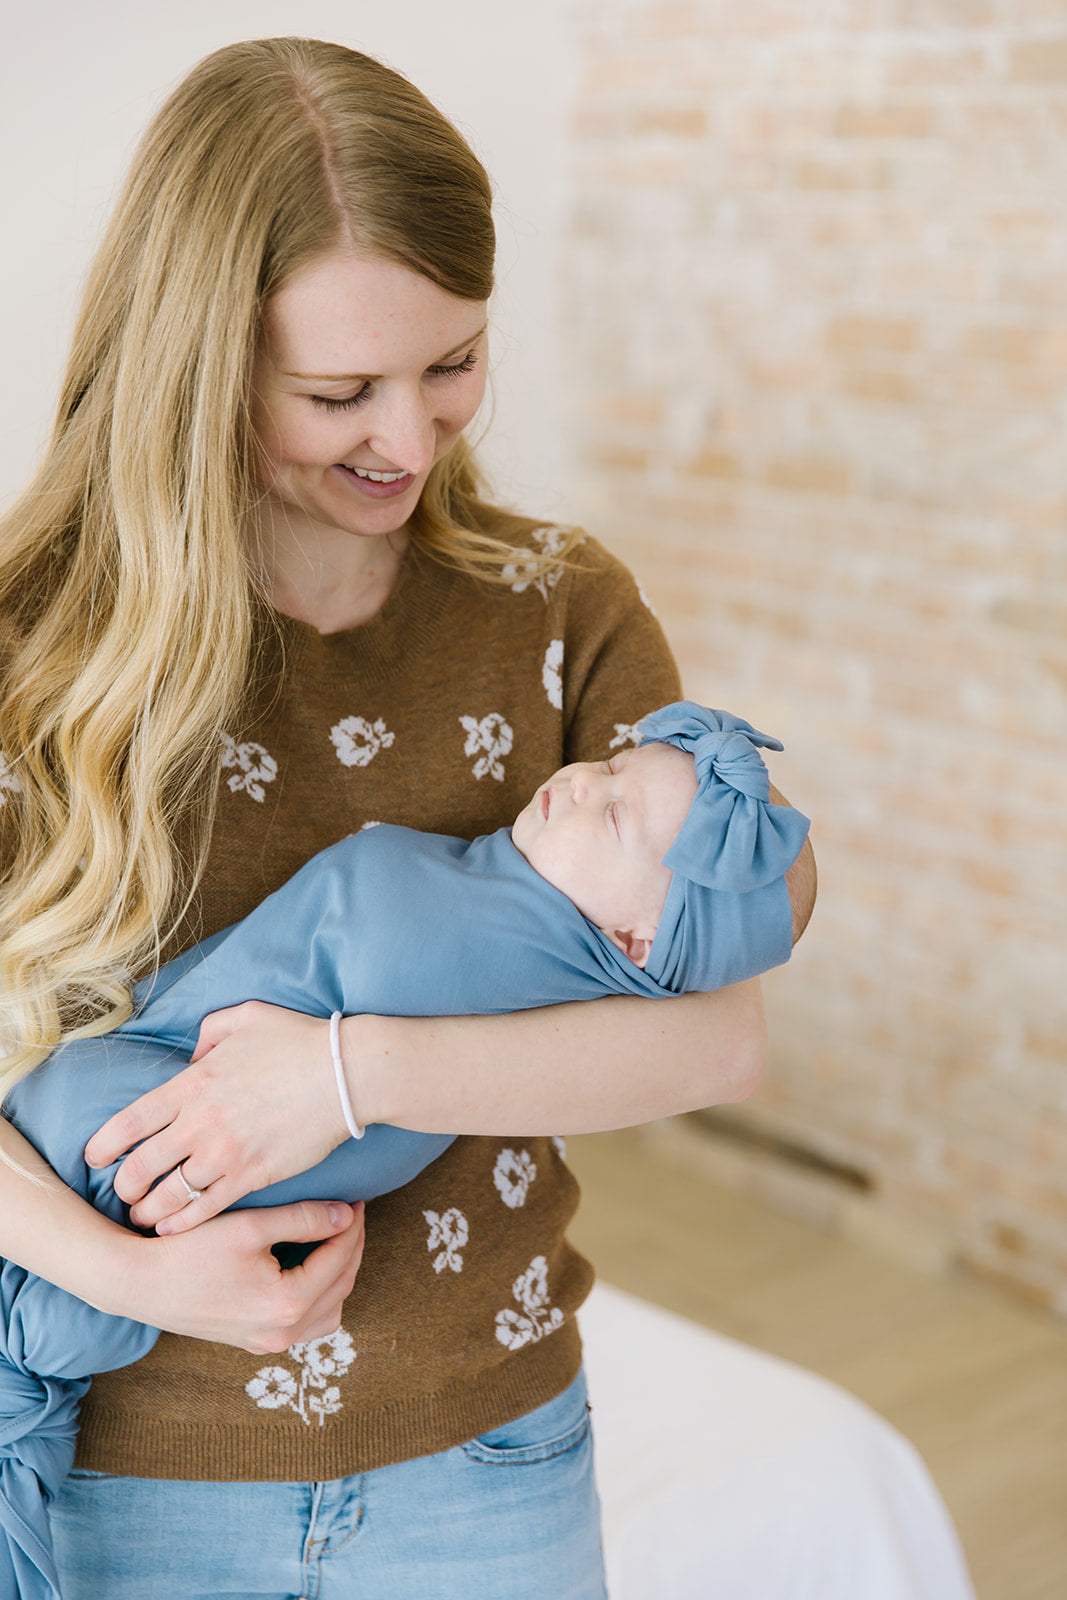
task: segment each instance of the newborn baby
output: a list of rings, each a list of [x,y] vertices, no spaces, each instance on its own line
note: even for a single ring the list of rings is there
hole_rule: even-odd
[[[601,763],[564,767],[540,788],[512,826],[471,842],[387,825],[365,830],[318,854],[245,919],[189,950],[135,990],[135,1015],[103,1038],[71,1041],[14,1089],[5,1110],[68,1181],[83,1187],[83,1145],[101,1122],[184,1067],[206,1014],[255,998],[308,1014],[455,1015],[510,1011],[615,993],[666,998],[692,989],[710,990],[755,975],[789,959],[795,918],[785,877],[805,839],[809,822],[792,808],[769,804],[769,778],[756,746],[777,744],[739,719],[682,701],[641,722],[642,744]],[[297,1198],[370,1198],[406,1183],[450,1144],[453,1138],[378,1125],[354,1148],[347,1142],[309,1172],[246,1197],[242,1204],[271,1205]],[[96,1204],[115,1173],[112,1166],[90,1179]]]

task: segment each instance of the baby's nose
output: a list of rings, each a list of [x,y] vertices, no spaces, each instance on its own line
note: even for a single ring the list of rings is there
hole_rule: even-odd
[[[589,797],[595,787],[597,776],[595,769],[584,767],[577,767],[572,771],[571,784],[571,800],[576,804],[584,803]]]

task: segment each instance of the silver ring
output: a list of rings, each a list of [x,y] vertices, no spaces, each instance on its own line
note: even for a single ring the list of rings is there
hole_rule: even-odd
[[[188,1203],[198,1200],[202,1197],[203,1191],[195,1188],[191,1186],[186,1178],[182,1169],[183,1164],[179,1163],[175,1170],[177,1175],[185,1189]]]

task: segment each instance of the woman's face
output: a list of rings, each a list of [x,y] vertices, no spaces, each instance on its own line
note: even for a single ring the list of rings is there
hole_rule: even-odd
[[[322,257],[299,273],[268,302],[253,378],[252,411],[259,474],[270,495],[284,506],[287,524],[373,537],[401,530],[413,512],[431,467],[445,455],[479,407],[485,387],[487,348],[486,303],[459,299],[402,265],[336,251]]]

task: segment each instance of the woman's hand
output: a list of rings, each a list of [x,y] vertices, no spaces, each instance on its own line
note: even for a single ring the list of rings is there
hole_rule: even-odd
[[[253,1000],[206,1017],[189,1067],[112,1117],[89,1141],[85,1154],[89,1166],[106,1167],[137,1143],[118,1170],[113,1187],[130,1206],[133,1222],[163,1234],[184,1232],[221,1212],[247,1194],[315,1166],[348,1137],[334,1076],[327,1021]],[[187,1185],[203,1194],[190,1202]]]
[[[364,1240],[363,1204],[313,1201],[233,1213],[175,1239],[144,1238],[104,1216],[66,1186],[10,1123],[0,1121],[0,1215],[5,1257],[102,1311],[188,1336],[231,1344],[258,1354],[285,1349],[292,1343],[324,1337],[335,1330],[360,1265]],[[270,1247],[279,1241],[301,1244],[324,1240],[302,1266],[283,1272]]]
[[[101,1309],[195,1338],[230,1344],[257,1354],[284,1350],[293,1343],[325,1337],[339,1327],[343,1302],[352,1289],[361,1260],[364,1242],[363,1204],[306,1202],[276,1208],[247,1210],[220,1217],[192,1233],[170,1239],[144,1239],[127,1232],[117,1270],[97,1304]],[[283,1271],[270,1249],[278,1241],[301,1243],[324,1239],[303,1265]]]

